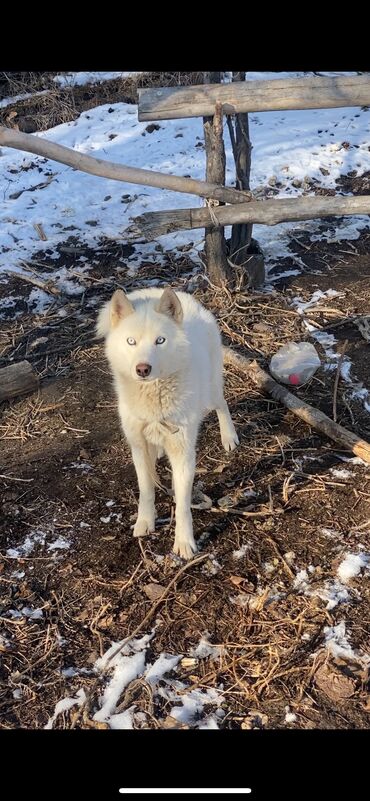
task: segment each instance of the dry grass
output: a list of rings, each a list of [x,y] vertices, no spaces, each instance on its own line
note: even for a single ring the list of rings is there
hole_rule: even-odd
[[[112,79],[98,84],[89,84],[82,86],[68,84],[62,88],[53,81],[54,73],[0,73],[0,98],[29,94],[29,98],[11,104],[0,110],[0,123],[27,132],[47,130],[59,124],[75,120],[81,112],[106,103],[121,102],[138,103],[138,89],[142,87],[192,85],[203,81],[203,73],[189,72],[168,73],[164,72],[154,72],[130,77]]]
[[[128,528],[136,508],[136,487],[128,483],[123,503],[125,525],[102,538],[99,507],[90,506],[112,472],[121,485],[120,467],[128,455],[118,438],[108,439],[108,422],[116,432],[115,404],[103,388],[109,376],[100,345],[87,346],[95,316],[81,312],[79,299],[73,298],[66,307],[67,316],[59,319],[54,308],[46,318],[48,329],[47,355],[39,346],[31,347],[46,319],[29,318],[4,325],[2,358],[34,354],[39,373],[51,376],[66,373],[52,393],[7,404],[3,410],[1,436],[13,455],[3,471],[6,503],[17,504],[24,533],[41,526],[48,537],[56,531],[73,537],[73,550],[56,562],[42,545],[30,557],[8,558],[3,547],[3,633],[13,648],[4,647],[0,692],[3,727],[43,727],[58,700],[84,687],[87,703],[58,716],[55,728],[105,728],[92,719],[107,677],[92,672],[65,678],[60,671],[67,663],[89,670],[111,643],[147,631],[156,619],[153,659],[162,652],[186,655],[206,630],[211,631],[213,645],[221,648],[219,657],[181,661],[175,677],[186,684],[185,691],[223,686],[224,727],[260,728],[284,725],[284,708],[288,704],[299,728],[363,726],[367,676],[352,665],[353,702],[335,704],[317,690],[315,675],[327,653],[323,651],[324,627],[335,625],[337,619],[318,595],[306,596],[293,586],[298,564],[313,563],[321,568],[310,587],[319,591],[335,574],[335,561],[364,538],[363,521],[367,518],[363,484],[347,486],[327,473],[331,457],[330,445],[316,441],[305,427],[252,387],[246,388],[241,375],[227,369],[226,392],[243,446],[228,460],[220,445],[216,422],[208,417],[201,437],[196,481],[212,499],[212,509],[195,513],[196,525],[201,528],[202,561],[181,572],[168,551],[174,522],[166,497],[159,498],[160,516],[168,519],[155,539],[143,542],[139,553]],[[300,316],[288,307],[282,295],[221,291],[200,277],[196,296],[218,316],[224,340],[265,362],[278,345],[304,336]],[[135,727],[159,728],[177,725],[169,717],[172,704],[159,696],[142,678],[128,685],[117,705],[121,712],[133,705],[139,715]],[[99,425],[104,433],[104,447],[98,447],[94,463],[98,475],[65,485],[70,461],[84,458],[99,436]],[[366,598],[349,612],[355,642],[366,646],[366,630],[361,630]],[[10,618],[8,610],[25,606],[43,609],[42,621]],[[100,281],[98,266],[86,296],[102,302],[111,290]],[[76,534],[81,516],[90,523],[89,550],[84,552]],[[303,391],[331,402],[327,384],[320,378]],[[142,590],[151,581],[165,590],[153,606]],[[304,455],[319,456],[324,461],[307,470],[297,461]],[[152,266],[130,280],[130,288],[153,278]],[[175,285],[186,288],[188,264],[183,258]],[[334,543],[319,534],[321,525],[338,530]],[[171,283],[174,265],[159,270],[158,280]],[[57,464],[62,460],[63,473],[53,475],[53,445],[58,445]],[[15,470],[16,446],[15,437],[20,437],[25,453]],[[246,544],[246,557],[236,562],[231,553]],[[91,413],[81,412],[89,398],[88,385],[95,401]],[[16,568],[26,575],[16,583],[16,594],[10,572]],[[71,366],[77,385],[68,379]],[[244,496],[246,489],[255,491],[255,497]],[[337,411],[343,416],[340,392]],[[65,430],[67,439],[61,443],[60,430]],[[344,502],[338,517],[336,505]],[[42,451],[47,451],[45,467]]]

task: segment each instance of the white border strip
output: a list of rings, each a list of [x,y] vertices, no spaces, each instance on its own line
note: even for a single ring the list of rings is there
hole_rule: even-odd
[[[120,788],[119,792],[123,794],[199,794],[248,794],[252,792],[251,788]]]

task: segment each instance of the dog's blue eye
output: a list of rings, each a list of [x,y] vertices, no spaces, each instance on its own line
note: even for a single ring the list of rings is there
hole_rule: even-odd
[[[160,345],[164,343],[166,341],[165,338],[160,336],[156,339],[156,343],[154,344],[159,345]]]
[[[134,338],[130,337],[128,338],[127,339],[127,343],[130,345],[136,345],[136,340]]]

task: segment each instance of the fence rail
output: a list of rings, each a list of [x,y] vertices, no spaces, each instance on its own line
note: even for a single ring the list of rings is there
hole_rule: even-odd
[[[370,105],[370,74],[360,76],[341,76],[333,78],[321,77],[277,79],[223,84],[207,84],[196,86],[139,89],[138,117],[140,121],[164,120],[208,116],[213,116],[217,101],[223,105],[223,114],[230,114],[284,110],[297,110],[365,106]]]

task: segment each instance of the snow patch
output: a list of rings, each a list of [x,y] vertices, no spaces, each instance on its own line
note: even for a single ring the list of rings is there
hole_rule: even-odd
[[[330,627],[328,626],[324,628],[325,641],[325,645],[328,651],[335,657],[358,661],[365,665],[370,665],[370,656],[361,652],[355,652],[347,639],[345,621],[343,620],[335,626]]]
[[[239,560],[243,558],[251,547],[249,543],[245,543],[238,549],[233,551],[232,555],[235,560]]]
[[[353,474],[349,471],[345,469],[340,468],[340,469],[335,468],[331,468],[330,471],[332,473],[333,477],[346,480],[351,478]]]
[[[346,583],[351,579],[359,575],[361,571],[367,566],[370,560],[370,555],[363,553],[355,554],[351,553],[347,553],[344,559],[339,566],[337,573],[341,582]]]
[[[52,729],[53,725],[57,718],[60,714],[69,710],[74,706],[81,706],[85,702],[86,698],[85,692],[82,688],[77,691],[75,698],[68,697],[61,700],[56,704],[53,716],[49,718],[48,722],[44,727],[44,729]]]
[[[132,77],[143,73],[139,72],[67,72],[67,73],[56,75],[53,80],[61,87],[76,86],[83,86],[89,84],[96,84],[115,79]]]
[[[103,656],[96,661],[94,669],[97,673],[105,673],[105,686],[99,701],[99,708],[93,716],[94,720],[107,723],[111,729],[130,729],[144,727],[147,722],[145,713],[137,711],[135,704],[126,709],[120,709],[124,696],[124,691],[133,680],[141,678],[151,685],[154,699],[157,695],[167,701],[168,713],[178,721],[193,728],[217,729],[225,713],[221,707],[223,701],[222,688],[198,689],[189,689],[189,685],[176,676],[181,669],[180,665],[181,655],[163,653],[151,664],[146,661],[147,649],[154,635],[154,631],[138,639],[114,643]],[[77,703],[83,703],[85,696],[81,689],[74,699],[69,697],[57,703],[53,717],[49,721],[46,728],[52,728],[58,714],[69,709]],[[205,635],[192,653],[208,655],[210,650],[213,656],[218,655],[221,650],[218,646],[212,647]],[[88,670],[73,668],[64,669],[63,674],[67,679]],[[214,707],[213,711],[204,712],[204,708],[210,706]]]

